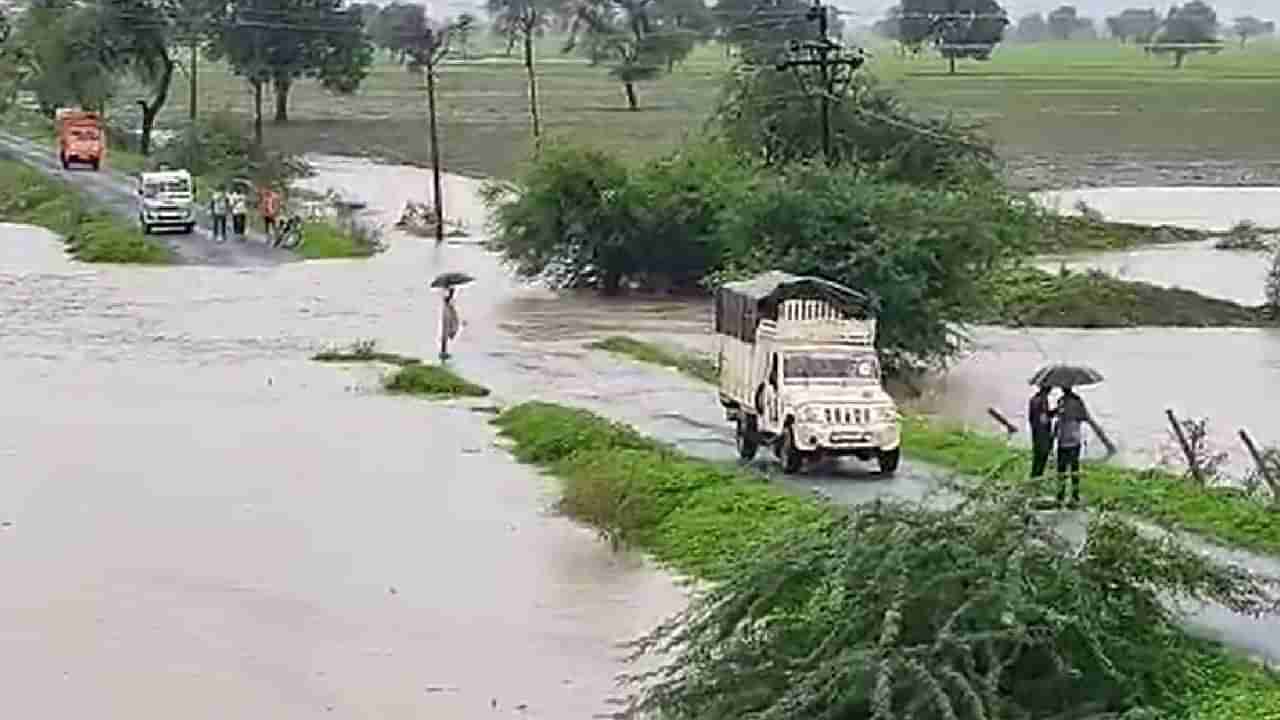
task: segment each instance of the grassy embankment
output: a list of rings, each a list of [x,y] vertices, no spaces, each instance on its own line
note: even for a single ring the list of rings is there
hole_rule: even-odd
[[[787,493],[733,468],[691,458],[619,424],[611,423],[588,412],[545,403],[526,403],[507,410],[494,421],[503,435],[513,441],[513,453],[523,461],[541,466],[562,481],[561,510],[595,527],[604,537],[644,550],[674,570],[712,581],[732,571],[734,563],[784,534],[807,526],[815,527],[839,510],[818,500]],[[1189,711],[1177,713],[1188,720],[1253,720],[1280,712],[1280,681],[1254,665],[1217,649],[1178,643],[1197,681],[1187,686],[1174,704]]]
[[[1170,528],[1189,531],[1229,545],[1280,555],[1280,523],[1276,523],[1276,514],[1257,502],[1226,489],[1203,489],[1180,477],[1159,469],[1138,470],[1108,463],[1088,463],[1082,481],[1082,492],[1093,501]],[[914,416],[904,417],[903,445],[906,455],[971,477],[995,476],[1006,481],[1028,477],[1027,451],[1009,445],[1004,438],[969,431],[960,426]],[[629,338],[609,338],[605,343],[611,351],[645,362],[653,362],[652,358],[679,358],[681,354]],[[709,361],[700,358],[683,360],[683,366],[659,361],[664,366],[683,367]],[[713,383],[715,376],[688,373]]]
[[[63,236],[68,252],[77,259],[85,262],[114,263],[161,264],[173,262],[175,258],[170,249],[161,242],[144,236],[134,224],[125,222],[112,213],[92,208],[89,200],[70,184],[53,179],[20,163],[0,159],[0,221],[35,225],[46,228]]]
[[[979,324],[1022,326],[1096,328],[1139,327],[1240,327],[1273,325],[1276,319],[1262,306],[1249,307],[1227,300],[1208,297],[1192,291],[1115,278],[1099,271],[1049,273],[1031,266],[985,279],[987,306],[976,308],[972,321]]]
[[[442,366],[426,364],[419,359],[378,350],[373,342],[364,341],[355,343],[347,349],[323,351],[312,357],[314,361],[326,363],[381,363],[396,366],[396,370],[384,377],[383,386],[388,392],[433,398],[454,397],[486,397],[491,392],[486,388],[471,382]]]

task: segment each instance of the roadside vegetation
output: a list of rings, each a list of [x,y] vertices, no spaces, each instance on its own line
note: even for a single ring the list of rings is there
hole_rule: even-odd
[[[715,384],[718,380],[718,369],[714,361],[709,358],[691,354],[672,351],[654,344],[640,341],[624,336],[611,336],[588,344],[588,348],[604,351],[631,358],[635,360],[673,369],[694,378]]]
[[[664,666],[635,676],[634,708],[673,718],[753,715],[782,718],[844,716],[898,718],[913,707],[915,717],[1001,717],[1022,712],[1034,717],[1164,717],[1191,720],[1245,720],[1280,711],[1280,682],[1261,669],[1184,635],[1160,597],[1212,598],[1239,610],[1273,610],[1275,584],[1235,569],[1219,567],[1170,542],[1148,540],[1116,515],[1101,512],[1092,518],[1085,552],[1076,552],[1030,514],[1030,498],[999,481],[970,491],[960,507],[941,512],[912,504],[880,502],[847,509],[781,491],[735,469],[695,459],[586,411],[529,402],[507,410],[494,421],[519,459],[542,466],[562,482],[561,508],[617,544],[644,550],[675,569],[712,583],[694,597],[690,606],[634,645],[637,655],[654,654]]]
[[[68,251],[73,257],[84,262],[106,263],[162,264],[174,262],[176,258],[170,249],[159,240],[144,236],[134,224],[123,221],[113,213],[92,207],[92,202],[71,185],[48,177],[19,163],[0,159],[0,221],[34,225],[46,228],[62,236]]]
[[[334,222],[323,220],[311,220],[302,224],[303,242],[296,252],[305,259],[368,258],[383,250],[379,229],[353,222]]]
[[[468,381],[448,368],[438,365],[425,364],[420,359],[380,350],[374,340],[360,340],[345,348],[334,348],[322,351],[311,357],[316,362],[337,364],[356,363],[380,363],[395,366],[395,370],[383,378],[383,385],[386,390],[394,394],[416,395],[431,398],[458,397],[486,397],[491,393],[487,388]]]

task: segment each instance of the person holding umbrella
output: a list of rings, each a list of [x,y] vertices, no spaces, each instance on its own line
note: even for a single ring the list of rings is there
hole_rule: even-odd
[[[474,279],[465,273],[455,272],[449,272],[439,275],[431,284],[431,288],[439,288],[445,290],[442,309],[440,358],[442,362],[450,357],[448,351],[448,343],[456,337],[460,328],[460,322],[454,300],[457,287],[470,282]]]
[[[1083,425],[1087,423],[1091,426],[1108,449],[1109,454],[1114,454],[1115,447],[1091,416],[1082,398],[1074,392],[1075,387],[1096,384],[1103,380],[1101,373],[1089,367],[1078,365],[1057,364],[1041,368],[1031,379],[1030,383],[1041,388],[1047,402],[1047,388],[1060,387],[1064,390],[1057,406],[1050,415],[1056,419],[1052,434],[1057,446],[1057,469],[1058,483],[1057,502],[1061,506],[1066,498],[1066,484],[1069,475],[1071,481],[1072,492],[1069,506],[1074,508],[1079,505],[1080,462],[1083,444]]]
[[[1030,426],[1032,442],[1032,457],[1031,480],[1042,478],[1053,449],[1054,439],[1053,417],[1056,411],[1051,408],[1049,398],[1052,387],[1047,384],[1040,384],[1030,400],[1028,408],[1028,419]]]

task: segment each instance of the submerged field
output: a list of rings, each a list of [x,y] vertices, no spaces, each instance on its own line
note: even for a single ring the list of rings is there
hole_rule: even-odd
[[[986,123],[1010,164],[1013,177],[1030,188],[1099,182],[1113,175],[1121,182],[1280,183],[1280,42],[1257,42],[1244,49],[1229,45],[1219,56],[1193,55],[1179,71],[1163,58],[1148,58],[1137,48],[1098,42],[1001,46],[990,63],[962,62],[953,77],[937,57],[898,58],[892,48],[877,46],[866,68],[929,112],[950,112]],[[559,52],[560,41],[549,37],[541,44],[538,71],[543,124],[550,136],[598,145],[637,159],[663,152],[702,128],[717,100],[720,76],[728,65],[719,46],[705,46],[671,74],[639,86],[640,111],[627,112],[621,86],[605,70]],[[349,97],[329,95],[312,82],[299,83],[292,94],[289,126],[266,125],[268,144],[289,150],[358,153],[417,163],[429,161],[423,80],[382,57],[359,93]],[[525,73],[517,59],[499,55],[447,64],[440,75],[441,150],[449,170],[472,175],[510,176],[527,156],[530,145]],[[248,118],[252,107],[247,85],[220,65],[208,64],[200,80],[204,109],[228,108]],[[175,122],[186,115],[185,93],[175,92],[167,113]]]

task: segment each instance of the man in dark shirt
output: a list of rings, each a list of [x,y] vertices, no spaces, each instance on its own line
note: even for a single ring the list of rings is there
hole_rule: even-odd
[[[1072,488],[1070,507],[1076,507],[1079,503],[1080,463],[1083,441],[1083,425],[1090,422],[1089,413],[1082,399],[1069,387],[1065,387],[1056,412],[1058,418],[1055,432],[1058,449],[1057,470],[1059,485],[1057,499],[1060,506],[1065,497],[1067,476],[1070,476]]]
[[[1042,384],[1029,401],[1028,416],[1032,438],[1032,460],[1031,479],[1037,479],[1043,476],[1049,458],[1052,451],[1054,438],[1053,425],[1054,410],[1051,409],[1049,401],[1050,387]]]

